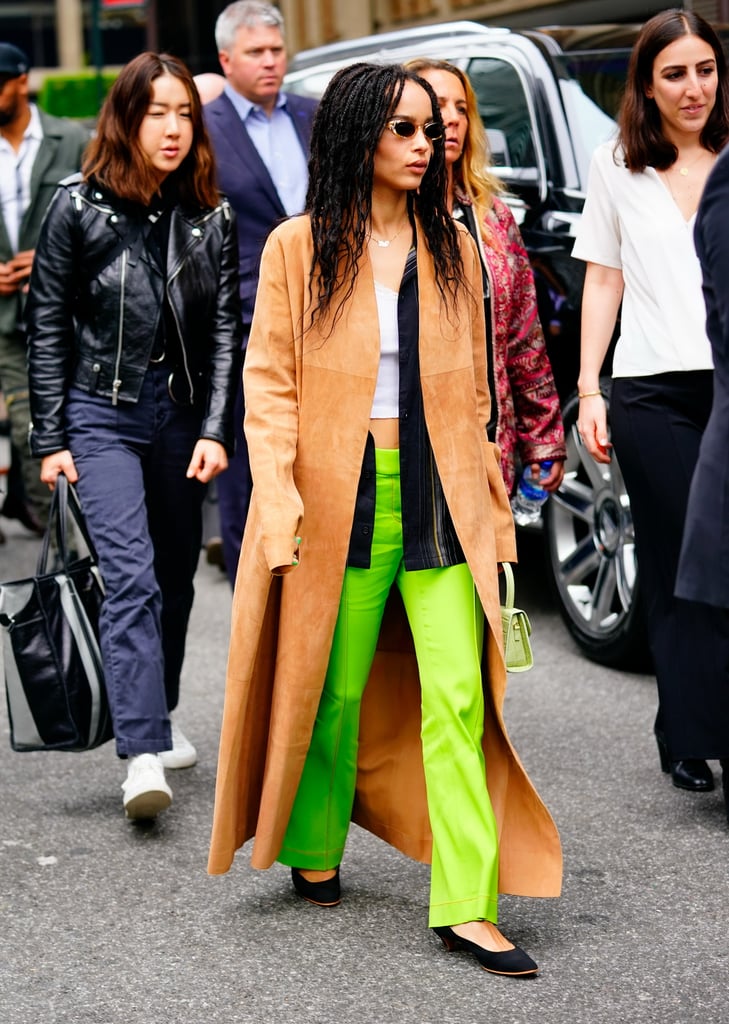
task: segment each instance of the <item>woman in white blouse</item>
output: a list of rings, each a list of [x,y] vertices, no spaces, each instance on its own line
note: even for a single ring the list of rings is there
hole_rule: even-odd
[[[619,122],[619,139],[596,150],[592,165],[584,213],[573,255],[587,262],[583,301],[578,428],[586,448],[597,462],[607,463],[614,444],[631,503],[646,620],[658,684],[659,706],[655,729],[663,769],[678,787],[699,792],[714,789],[713,775],[705,760],[729,756],[729,710],[720,663],[729,664],[729,629],[709,607],[673,597],[689,485],[712,401],[712,357],[706,332],[700,268],[693,243],[694,219],[704,183],[729,135],[729,89],[721,44],[713,30],[698,14],[670,9],[647,21],[633,50]],[[613,363],[609,441],[605,403],[600,388],[601,370],[623,303]]]

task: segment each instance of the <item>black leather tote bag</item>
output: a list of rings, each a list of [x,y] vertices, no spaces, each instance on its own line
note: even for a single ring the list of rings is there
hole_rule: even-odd
[[[0,631],[2,635],[4,675],[9,715],[11,747],[17,751],[59,750],[78,751],[93,749],[113,736],[98,641],[98,620],[104,592],[95,551],[86,529],[78,499],[64,475],[59,475],[53,496],[48,523],[34,577],[0,584]]]

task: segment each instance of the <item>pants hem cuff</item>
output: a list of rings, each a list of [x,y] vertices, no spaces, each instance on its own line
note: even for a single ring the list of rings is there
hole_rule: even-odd
[[[313,853],[281,851],[276,860],[283,865],[300,869],[313,870],[330,870],[340,866],[344,850],[331,852]]]
[[[485,920],[497,925],[498,919],[498,899],[485,896],[470,899],[441,903],[430,907],[428,924],[431,928],[435,927],[456,925],[478,920]]]
[[[147,753],[157,754],[173,748],[170,740],[158,739],[160,740],[138,741],[134,741],[123,743],[117,743],[117,755],[122,758],[127,758],[136,756],[140,754]]]

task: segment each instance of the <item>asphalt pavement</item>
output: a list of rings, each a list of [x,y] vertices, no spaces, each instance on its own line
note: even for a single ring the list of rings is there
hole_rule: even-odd
[[[212,878],[205,873],[229,626],[230,592],[223,573],[201,560],[177,721],[199,749],[198,766],[169,774],[175,802],[153,825],[130,824],[123,816],[120,785],[125,772],[110,745],[85,754],[15,753],[10,749],[6,713],[0,711],[0,1024],[363,1024],[623,1024],[722,1024],[729,1021],[729,837],[720,790],[699,796],[676,790],[661,772],[651,732],[655,706],[654,680],[593,665],[576,650],[551,602],[537,544],[532,537],[523,544],[516,596],[532,618],[536,666],[529,674],[510,676],[505,719],[520,755],[560,827],[565,857],[564,892],[558,901],[502,897],[501,929],[539,962],[540,974],[529,981],[487,975],[466,953],[447,954],[427,926],[428,870],[354,827],[342,868],[344,900],[337,909],[319,909],[294,897],[287,868],[253,872],[244,848],[228,875]],[[7,543],[0,547],[0,580],[32,571],[39,546],[15,524],[0,519]]]

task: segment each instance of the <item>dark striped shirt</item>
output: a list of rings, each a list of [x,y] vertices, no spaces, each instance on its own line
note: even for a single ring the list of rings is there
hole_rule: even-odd
[[[416,252],[414,246],[408,254],[399,292],[398,309],[399,355],[399,406],[400,478],[402,509],[404,563],[407,570],[426,569],[460,564],[466,561],[446,502],[425,421],[420,380],[419,347],[419,311]],[[349,549],[348,566],[369,569],[375,509],[375,445],[370,433],[366,445],[358,491]]]

